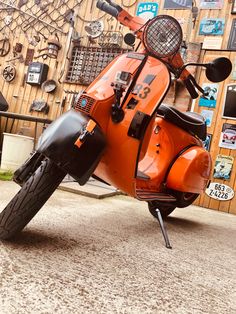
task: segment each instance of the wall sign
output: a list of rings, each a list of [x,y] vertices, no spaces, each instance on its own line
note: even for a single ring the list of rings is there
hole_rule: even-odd
[[[226,87],[225,98],[223,106],[223,112],[222,117],[224,118],[236,120],[236,109],[235,105],[236,103],[236,84],[228,84]]]
[[[221,9],[223,6],[223,0],[200,0],[200,9]]]
[[[203,42],[202,49],[206,49],[219,50],[221,49],[223,39],[222,37],[208,36],[206,37],[205,37]]]
[[[236,149],[236,125],[227,123],[224,123],[222,129],[221,135],[220,138],[219,147],[231,149]]]
[[[185,9],[192,8],[192,0],[165,0],[163,9],[174,9],[172,10],[179,9]]]
[[[199,32],[200,35],[223,35],[224,32],[225,20],[221,18],[205,18],[201,20]]]
[[[139,3],[137,8],[136,15],[142,18],[147,21],[147,20],[151,19],[156,16],[157,16],[158,12],[159,5],[158,3],[150,2],[143,2]]]
[[[232,23],[231,28],[228,44],[227,49],[230,50],[236,50],[236,19],[233,19]]]
[[[213,177],[218,179],[229,180],[230,178],[234,160],[235,159],[231,156],[221,155],[217,155],[215,163]]]
[[[210,127],[212,122],[213,114],[214,112],[211,110],[202,110],[201,113],[201,115],[205,118],[207,127]]]
[[[211,142],[212,138],[212,134],[208,134],[207,132],[206,140],[203,141],[204,148],[208,151],[210,151]]]
[[[218,90],[219,84],[209,83],[204,83],[202,86],[202,87],[204,91],[204,95],[201,95],[200,98],[199,102],[199,106],[202,106],[211,108],[215,108],[216,106]]]
[[[206,190],[205,193],[210,197],[217,200],[224,201],[231,200],[234,196],[234,192],[232,188],[224,184],[216,183],[217,182],[212,182]]]

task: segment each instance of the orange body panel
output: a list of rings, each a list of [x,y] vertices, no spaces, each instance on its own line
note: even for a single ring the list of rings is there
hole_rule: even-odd
[[[173,124],[167,121],[160,117],[156,117],[152,133],[151,138],[148,144],[148,148],[143,158],[140,154],[140,160],[138,164],[138,171],[145,174],[150,177],[150,180],[142,180],[137,178],[137,189],[148,189],[154,191],[161,191],[161,186],[167,174],[169,166],[176,156],[184,149],[190,145],[201,145],[199,141],[194,137],[185,131],[179,128]]]
[[[167,180],[167,187],[173,189],[185,192],[196,193],[202,193],[205,189],[207,185],[209,178],[211,170],[211,158],[209,153],[201,147],[192,147],[183,153],[176,161],[172,167],[169,173]]]
[[[170,83],[170,75],[165,65],[160,61],[150,56],[143,70],[136,83],[136,86],[143,86],[139,93],[131,93],[127,99],[123,107],[125,114],[124,118],[121,123],[114,123],[111,118],[110,112],[112,104],[114,100],[114,92],[111,84],[114,80],[117,71],[128,71],[133,75],[140,65],[141,61],[137,59],[128,58],[127,54],[119,57],[111,64],[105,72],[101,74],[95,82],[86,90],[86,94],[98,99],[91,112],[91,116],[103,129],[106,134],[107,146],[104,155],[95,172],[100,178],[130,195],[135,196],[136,181],[135,177],[137,162],[141,141],[127,135],[131,122],[138,110],[150,116],[151,116],[167,91]],[[135,108],[131,109],[126,108],[132,96],[138,103]],[[145,83],[145,78],[149,75],[154,75],[151,84]],[[146,86],[148,89],[148,94],[142,94],[142,90],[146,91]],[[144,137],[149,138],[148,132]]]

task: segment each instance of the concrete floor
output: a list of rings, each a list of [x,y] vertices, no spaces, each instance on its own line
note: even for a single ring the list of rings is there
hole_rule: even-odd
[[[236,313],[236,216],[213,211],[192,206],[186,209],[177,209],[168,220],[166,224],[173,249],[169,250],[165,248],[157,221],[149,214],[146,204],[124,196],[119,196],[98,200],[61,191],[57,191],[14,243],[0,242],[0,314],[53,313],[161,313],[210,313],[215,314]],[[13,182],[0,182],[1,196],[0,211],[18,188]]]

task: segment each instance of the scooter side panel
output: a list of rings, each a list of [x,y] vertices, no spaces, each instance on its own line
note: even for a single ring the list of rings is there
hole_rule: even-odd
[[[191,147],[182,154],[176,161],[173,165],[171,169],[167,178],[167,186],[168,188],[184,192],[195,193],[203,193],[208,183],[212,165],[211,164],[211,158],[209,153],[201,147]]]
[[[105,138],[99,126],[96,126],[92,134],[87,136],[81,147],[79,148],[74,144],[83,131],[85,127],[90,119],[89,117],[82,113],[71,110],[64,114],[56,120],[45,130],[40,139],[37,151],[54,161],[58,166],[62,168],[78,181],[81,185],[85,184],[94,171],[100,159],[106,144]]]

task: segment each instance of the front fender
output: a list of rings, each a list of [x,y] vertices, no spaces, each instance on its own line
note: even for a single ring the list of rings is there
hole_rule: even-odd
[[[75,142],[84,131],[90,119],[86,114],[72,110],[70,110],[61,116],[51,124],[47,128],[40,137],[37,150],[40,153],[54,161],[57,165],[63,169],[78,181],[81,185],[85,184],[94,171],[98,164],[106,144],[105,138],[100,127],[96,125],[92,133],[87,136],[79,149],[75,144]]]

